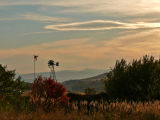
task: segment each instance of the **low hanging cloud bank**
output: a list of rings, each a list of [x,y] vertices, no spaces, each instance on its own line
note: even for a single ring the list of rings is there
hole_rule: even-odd
[[[49,25],[48,25],[44,27],[45,29],[61,31],[93,31],[104,30],[121,29],[136,29],[147,28],[151,29],[156,28],[160,28],[160,23],[152,22],[141,22],[131,23],[115,21],[105,20],[92,20],[92,21],[76,22],[63,24]]]

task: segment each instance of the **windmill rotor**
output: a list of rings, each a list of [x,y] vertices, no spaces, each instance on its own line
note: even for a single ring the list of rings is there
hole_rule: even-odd
[[[59,62],[55,62],[54,60],[49,60],[48,63],[48,67],[49,67],[51,71],[50,74],[50,78],[54,79],[55,80],[56,80],[56,76],[54,68],[54,66],[59,66]]]

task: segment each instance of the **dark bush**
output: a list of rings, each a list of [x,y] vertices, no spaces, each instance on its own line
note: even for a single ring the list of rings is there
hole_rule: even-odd
[[[22,94],[25,88],[24,83],[25,82],[21,81],[21,77],[15,78],[15,70],[7,70],[7,67],[6,66],[2,66],[0,63],[0,95],[18,95]]]
[[[160,99],[160,59],[156,59],[152,56],[148,56],[146,55],[139,59],[140,60],[134,59],[131,63],[127,63],[126,60],[122,59],[119,61],[117,61],[114,67],[107,75],[107,80],[105,81],[105,85],[106,91],[109,96],[114,99],[131,100],[141,100],[143,101],[156,99]]]

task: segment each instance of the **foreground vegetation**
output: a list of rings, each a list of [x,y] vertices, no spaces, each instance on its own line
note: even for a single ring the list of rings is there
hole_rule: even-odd
[[[160,120],[160,101],[157,101],[153,102],[147,102],[143,103],[141,102],[135,103],[135,102],[131,104],[132,103],[122,102],[117,102],[111,103],[108,105],[107,106],[107,111],[102,111],[91,113],[89,114],[83,111],[78,112],[74,111],[66,113],[66,112],[60,109],[57,109],[57,111],[47,113],[40,109],[35,112],[25,112],[27,111],[21,112],[16,112],[15,110],[11,110],[7,112],[4,112],[0,111],[0,120]]]
[[[105,82],[105,93],[98,93],[93,89],[90,88],[85,91],[86,94],[84,95],[72,93],[67,93],[66,88],[62,84],[55,81],[51,78],[47,78],[39,77],[32,83],[31,87],[31,91],[29,96],[22,96],[22,94],[29,86],[22,81],[20,77],[15,78],[15,71],[10,71],[1,65],[0,66],[0,120],[160,120],[160,59],[156,60],[153,56],[148,56],[146,55],[138,60],[134,60],[130,63],[128,63],[123,59],[117,61],[114,67],[107,75]]]

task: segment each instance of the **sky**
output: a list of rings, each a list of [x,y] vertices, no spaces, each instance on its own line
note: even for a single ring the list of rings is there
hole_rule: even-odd
[[[123,58],[129,61],[135,58],[139,58],[146,54],[155,56],[159,58],[160,56],[160,4],[160,0],[88,0],[0,0],[0,64],[8,66],[8,69],[15,69],[19,73],[33,73],[33,55],[39,55],[38,60],[36,63],[36,72],[45,72],[49,71],[48,64],[47,66],[48,60],[52,59],[60,62],[60,66],[55,69],[58,70],[80,70],[88,68],[91,69],[108,69],[114,66],[116,60]]]

